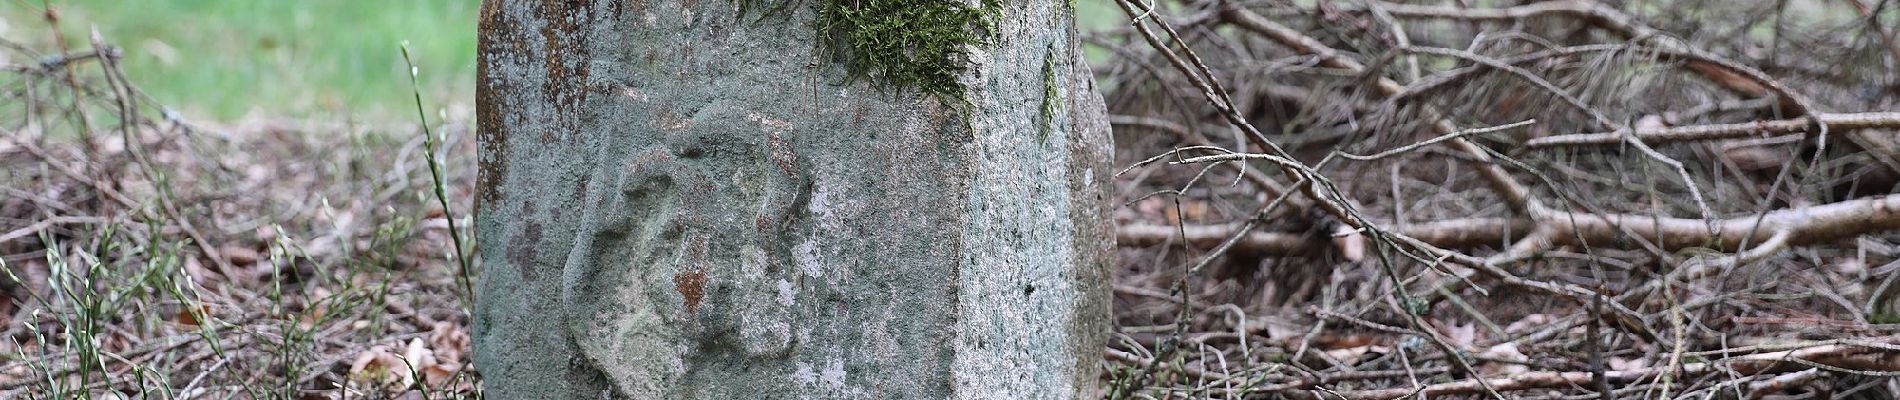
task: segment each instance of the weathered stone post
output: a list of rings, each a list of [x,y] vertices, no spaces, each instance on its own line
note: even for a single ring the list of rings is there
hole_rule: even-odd
[[[480,156],[477,232],[483,265],[475,311],[476,363],[489,394],[501,399],[848,398],[1072,398],[1092,396],[1108,326],[1107,266],[1114,246],[1106,186],[1113,172],[1103,105],[1080,58],[1068,0],[717,0],[489,1],[482,10],[478,101]]]

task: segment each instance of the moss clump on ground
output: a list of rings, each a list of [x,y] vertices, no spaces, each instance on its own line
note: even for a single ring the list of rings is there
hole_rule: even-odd
[[[916,90],[943,100],[962,97],[964,88],[956,79],[967,67],[968,46],[986,43],[1000,11],[1000,0],[981,0],[975,8],[960,0],[819,0],[816,28],[821,42],[821,55],[844,66],[850,79],[868,78],[880,89]]]

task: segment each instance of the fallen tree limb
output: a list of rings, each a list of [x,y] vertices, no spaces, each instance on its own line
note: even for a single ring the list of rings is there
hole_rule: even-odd
[[[1596,214],[1540,209],[1532,220],[1519,218],[1470,218],[1411,224],[1393,232],[1441,248],[1467,248],[1489,245],[1499,245],[1532,235],[1538,227],[1545,228],[1538,233],[1554,247],[1587,244],[1593,246],[1618,246],[1619,238],[1633,235],[1669,250],[1697,247],[1728,251],[1739,250],[1743,242],[1761,243],[1779,232],[1787,232],[1788,245],[1814,244],[1900,228],[1900,195],[1887,195],[1802,208],[1777,210],[1758,218],[1748,215],[1711,221],[1695,218],[1678,218],[1625,214]],[[1122,246],[1150,246],[1180,239],[1197,246],[1216,245],[1231,236],[1239,225],[1190,225],[1179,228],[1164,225],[1134,224],[1119,227],[1118,238]],[[1300,233],[1274,232],[1253,232],[1236,244],[1236,250],[1265,255],[1304,255],[1328,247],[1324,237]]]
[[[1812,371],[1816,368],[1882,373],[1900,371],[1900,364],[1873,355],[1895,353],[1894,345],[1900,344],[1900,336],[1889,336],[1855,344],[1828,344],[1781,351],[1750,354],[1676,366],[1604,371],[1606,380],[1618,383],[1639,382],[1665,376],[1684,377],[1729,371],[1743,375]],[[1430,397],[1481,393],[1485,384],[1500,392],[1584,386],[1596,377],[1589,371],[1541,371],[1480,379],[1467,379],[1423,386],[1362,390],[1318,390],[1319,385],[1357,379],[1397,377],[1392,372],[1380,371],[1371,373],[1324,375],[1270,386],[1243,388],[1238,391],[1276,393],[1302,398],[1385,400],[1420,394]],[[1162,362],[1163,369],[1181,373],[1186,378],[1201,381],[1246,381],[1243,377]],[[1156,362],[1151,359],[1111,348],[1104,351],[1107,359],[1137,365]],[[1445,368],[1432,368],[1416,372],[1423,374],[1436,374],[1451,371]],[[1769,378],[1762,383],[1771,383],[1778,378]]]
[[[1808,133],[1818,123],[1832,129],[1900,128],[1900,112],[1872,112],[1868,113],[1830,113],[1818,114],[1818,118],[1800,118],[1751,122],[1745,123],[1697,125],[1644,129],[1638,129],[1632,133],[1648,145],[1695,141],[1754,138],[1794,133]],[[1622,132],[1601,132],[1541,137],[1524,142],[1527,147],[1534,148],[1621,144],[1625,140]]]
[[[1397,230],[1397,233],[1441,247],[1460,248],[1502,244],[1507,237],[1514,234],[1521,236],[1531,232],[1529,220],[1501,218],[1471,218],[1416,224]],[[1149,224],[1135,224],[1118,227],[1118,237],[1122,246],[1152,246],[1183,239],[1179,234],[1185,229],[1185,241],[1194,246],[1214,246],[1230,237],[1241,225],[1188,225],[1179,230],[1172,226]],[[1331,246],[1325,237],[1300,233],[1276,232],[1252,232],[1236,244],[1236,250],[1257,254],[1278,255],[1305,255]]]
[[[1900,194],[1838,202],[1804,208],[1786,209],[1770,212],[1758,219],[1751,215],[1713,221],[1624,214],[1592,214],[1556,211],[1537,217],[1542,223],[1550,225],[1556,233],[1550,237],[1554,244],[1563,245],[1589,244],[1595,246],[1610,245],[1626,231],[1670,250],[1692,247],[1704,247],[1723,251],[1738,250],[1744,241],[1758,243],[1782,231],[1789,232],[1789,246],[1818,243],[1900,228]]]
[[[1661,376],[1690,376],[1732,370],[1741,375],[1750,375],[1758,373],[1796,371],[1810,368],[1809,364],[1883,372],[1900,371],[1900,365],[1882,360],[1867,360],[1857,356],[1884,350],[1876,347],[1844,345],[1829,345],[1802,349],[1750,355],[1706,362],[1684,364],[1676,368],[1650,368],[1603,371],[1609,381],[1620,383],[1636,382]],[[1594,378],[1591,372],[1573,371],[1569,372],[1534,372],[1489,379],[1471,379],[1428,385],[1420,389],[1406,387],[1371,390],[1347,391],[1327,391],[1325,398],[1380,400],[1395,399],[1421,392],[1428,397],[1481,393],[1482,382],[1499,391],[1510,391],[1549,388],[1563,388],[1586,385]],[[1877,341],[1883,344],[1892,344],[1897,337],[1887,337]]]

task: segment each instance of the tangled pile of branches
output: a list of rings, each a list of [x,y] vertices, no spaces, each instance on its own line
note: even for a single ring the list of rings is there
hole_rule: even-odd
[[[88,45],[28,45],[0,38],[0,274],[0,398],[322,398],[377,396],[420,390],[444,398],[473,391],[467,363],[469,340],[463,290],[447,247],[451,221],[432,192],[451,185],[466,211],[472,167],[443,181],[431,179],[424,155],[433,143],[406,126],[399,134],[378,133],[373,126],[255,121],[220,127],[196,125],[142,92],[119,67],[122,51],[93,32]],[[450,125],[443,144],[472,152],[465,127]]]
[[[1891,300],[1900,259],[1900,197],[1893,190],[1900,177],[1900,46],[1894,35],[1900,4],[1869,0],[1745,2],[1556,1],[1477,5],[1473,2],[1114,0],[1128,23],[1087,37],[1114,60],[1099,66],[1125,171],[1120,174],[1122,263],[1116,283],[1118,333],[1107,351],[1110,398],[1890,398],[1900,394],[1900,316]]]

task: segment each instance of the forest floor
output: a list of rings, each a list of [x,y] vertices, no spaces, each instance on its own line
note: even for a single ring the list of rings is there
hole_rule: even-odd
[[[1096,65],[1117,142],[1120,260],[1115,285],[1117,330],[1107,352],[1109,397],[1359,399],[1448,398],[1892,399],[1900,392],[1900,323],[1894,284],[1900,277],[1900,198],[1895,183],[1900,167],[1900,43],[1893,39],[1900,12],[1885,3],[1737,1],[1718,6],[1664,1],[1436,2],[1243,2],[1183,0],[1148,10],[1145,2],[1123,1],[1125,24],[1084,34],[1089,43],[1113,48],[1118,62]]]
[[[1447,140],[1420,127],[1434,105],[1463,125],[1537,125],[1468,135],[1520,160],[1495,163],[1552,206],[1590,215],[1743,217],[1850,202],[1884,193],[1862,190],[1880,165],[1859,152],[1807,154],[1796,135],[1751,139],[1747,143],[1659,145],[1654,151],[1530,148],[1527,140],[1590,131],[1592,121],[1558,96],[1522,96],[1515,93],[1584,91],[1579,101],[1647,129],[1788,118],[1771,98],[1740,98],[1723,81],[1659,72],[1681,66],[1613,53],[1594,58],[1574,54],[1511,72],[1549,80],[1536,88],[1483,70],[1451,50],[1401,44],[1367,11],[1324,7],[1267,7],[1260,15],[1185,0],[1145,23],[1175,21],[1242,107],[1222,110],[1151,48],[1112,6],[1084,7],[1089,49],[1116,125],[1117,164],[1134,166],[1115,180],[1122,245],[1114,283],[1116,329],[1101,374],[1107,395],[1126,398],[1391,398],[1428,395],[1562,398],[1890,398],[1900,390],[1900,236],[1875,230],[1813,240],[1759,238],[1770,252],[1669,243],[1642,235],[1543,248],[1527,239],[1535,226],[1467,162],[1481,155],[1418,149],[1377,162],[1339,162],[1339,153],[1369,154],[1423,140]],[[43,14],[0,12],[0,398],[467,398],[481,395],[469,372],[469,283],[479,269],[469,232],[475,149],[472,112],[472,2],[404,2],[409,7],[370,17],[362,11],[379,2],[273,2],[258,9],[205,9],[226,2],[171,1],[150,15],[107,11],[115,2],[74,0],[61,47],[39,29]],[[1435,254],[1497,262],[1495,270],[1442,265],[1408,242],[1351,239],[1372,230],[1346,229],[1258,162],[1210,167],[1142,161],[1189,145],[1232,145],[1237,151],[1266,152],[1228,124],[1234,118],[1257,124],[1296,161],[1332,181],[1344,204],[1393,230],[1456,251]],[[1838,71],[1797,63],[1823,56],[1753,59],[1837,110],[1894,110],[1899,90],[1844,86],[1889,79],[1879,62]],[[1477,43],[1480,39],[1537,37],[1541,24],[1435,24],[1417,43]],[[1392,86],[1441,84],[1413,102],[1385,102],[1364,86],[1389,77],[1412,77]],[[455,36],[415,42],[423,79],[412,87],[395,43],[444,31]],[[299,39],[353,21],[382,27],[311,44]],[[1424,7],[1393,11],[1409,18],[1460,18],[1465,11]],[[1544,48],[1499,44],[1483,50],[1524,62]],[[214,29],[152,22],[205,14],[228,24]],[[1780,28],[1733,27],[1741,49]],[[1612,49],[1589,41],[1611,34],[1548,35],[1578,42],[1565,49]],[[1890,49],[1857,41],[1854,60],[1882,59]],[[1294,49],[1314,42],[1343,47],[1324,60]],[[1693,19],[1662,27],[1670,32],[1721,31]],[[1480,241],[1442,233],[1463,227],[1493,227]],[[1263,29],[1250,15],[1284,22],[1300,29]],[[1723,14],[1708,20],[1760,21]]]
[[[304,78],[337,81],[344,75],[388,76],[373,83],[315,91],[310,83],[272,78],[281,72],[267,66],[246,72],[217,70],[277,61],[230,59],[253,49],[206,52],[209,77],[144,68],[137,75],[122,67],[133,60],[147,66],[164,33],[145,35],[136,49],[123,48],[96,31],[68,29],[64,47],[46,39],[45,30],[22,25],[20,14],[5,14],[14,31],[30,38],[0,45],[0,196],[0,351],[0,399],[9,398],[450,398],[479,397],[479,386],[469,367],[468,279],[475,268],[457,254],[473,254],[469,232],[475,154],[468,103],[436,104],[472,86],[472,76],[444,67],[455,87],[435,92],[410,84],[407,67],[389,66],[392,73],[298,69]],[[390,112],[364,119],[337,117],[349,113],[290,98],[300,94],[334,96],[346,103],[372,88],[387,90],[386,99],[364,103]],[[304,61],[365,50],[292,43],[279,55]],[[400,40],[336,40],[389,46],[372,59],[403,64]],[[170,102],[190,90],[209,94],[183,112]],[[177,2],[146,12],[181,14],[190,11],[188,3]],[[270,1],[271,6],[331,18],[330,10],[310,10]],[[189,115],[239,115],[231,124]],[[262,89],[225,87],[276,81]],[[115,20],[120,28],[137,21]]]

